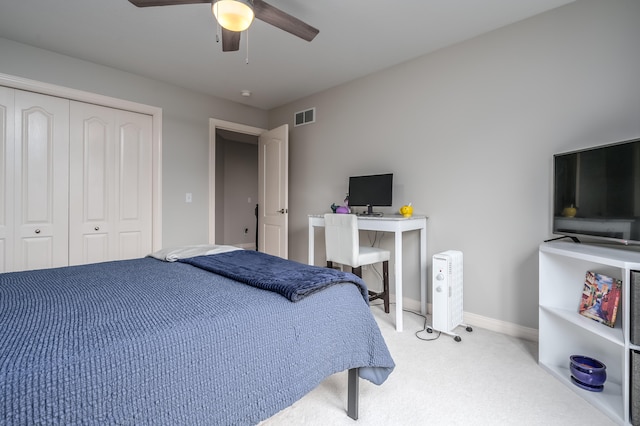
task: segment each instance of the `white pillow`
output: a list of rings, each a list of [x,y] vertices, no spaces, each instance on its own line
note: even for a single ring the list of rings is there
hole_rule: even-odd
[[[204,245],[198,245],[184,246],[176,248],[169,248],[160,250],[150,254],[149,256],[163,261],[174,262],[180,259],[213,254],[221,253],[238,250],[242,250],[242,249],[234,246],[226,245]]]

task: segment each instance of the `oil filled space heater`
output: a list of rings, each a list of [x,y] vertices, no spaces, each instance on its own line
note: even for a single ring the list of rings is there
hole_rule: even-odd
[[[427,327],[427,332],[437,331],[454,337],[454,341],[461,342],[461,337],[452,331],[461,325],[466,327],[466,331],[471,332],[473,328],[463,323],[463,252],[454,250],[449,250],[434,255],[432,259],[432,326]]]

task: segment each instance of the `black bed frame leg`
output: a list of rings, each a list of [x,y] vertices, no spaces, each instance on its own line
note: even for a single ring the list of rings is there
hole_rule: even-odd
[[[354,420],[358,419],[359,390],[359,368],[353,368],[348,370],[348,403],[347,412],[348,416]]]

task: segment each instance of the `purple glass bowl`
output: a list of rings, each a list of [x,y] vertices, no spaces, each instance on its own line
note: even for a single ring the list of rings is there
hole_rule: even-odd
[[[592,387],[596,388],[604,385],[606,378],[606,366],[601,362],[595,359],[586,356],[578,355],[573,355],[569,357],[571,361],[570,366],[570,370],[573,378],[588,387]]]

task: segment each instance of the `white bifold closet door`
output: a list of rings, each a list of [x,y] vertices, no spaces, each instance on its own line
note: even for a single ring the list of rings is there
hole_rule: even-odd
[[[142,257],[152,251],[152,117],[147,115],[89,104],[71,101],[70,112],[69,199],[69,265]]]
[[[14,122],[13,161],[6,157],[5,165],[14,166],[10,174],[13,176],[13,200],[6,199],[13,207],[14,240],[13,245],[13,265],[11,269],[16,271],[64,266],[68,265],[68,225],[69,141],[69,100],[25,91],[15,91]],[[9,146],[13,141],[6,141]]]
[[[152,148],[153,116],[0,86],[0,272],[19,271],[142,257],[152,252]]]
[[[13,244],[14,239],[13,220],[13,172],[14,120],[13,114],[14,110],[14,90],[4,87],[0,87],[0,272],[6,272],[13,264],[13,253],[14,249]]]

